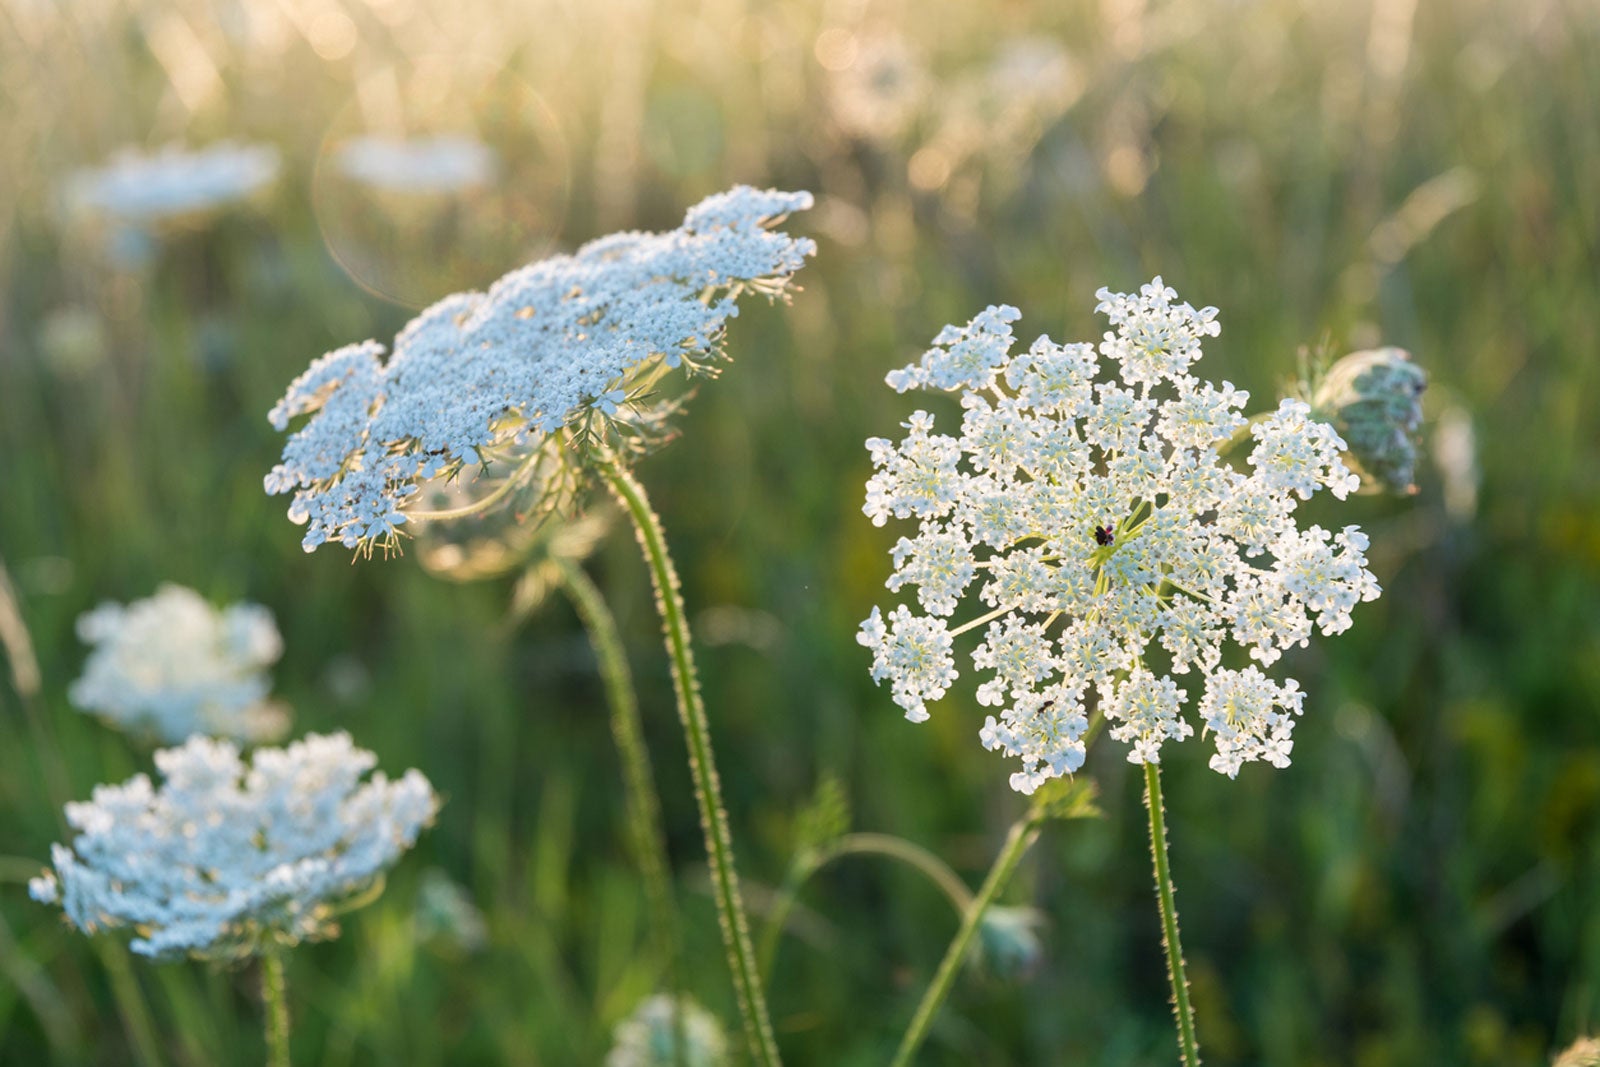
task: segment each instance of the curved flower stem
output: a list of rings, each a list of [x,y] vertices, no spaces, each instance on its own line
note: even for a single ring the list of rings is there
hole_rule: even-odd
[[[542,454],[542,450],[536,448],[518,465],[500,486],[482,498],[454,508],[433,511],[417,510],[403,512],[408,520],[421,522],[451,520],[470,517],[486,511],[517,490],[536,465]]]
[[[965,911],[961,924],[926,991],[891,1063],[891,1067],[905,1067],[910,1063],[925,1039],[936,1015],[948,995],[956,974],[985,913],[1010,880],[1021,860],[1039,835],[1043,815],[1037,805],[1011,826],[1005,841],[981,888]]]
[[[584,625],[597,658],[611,713],[611,727],[622,765],[631,841],[644,883],[652,915],[657,952],[671,992],[676,996],[682,991],[679,970],[679,934],[658,795],[643,734],[636,694],[616,622],[599,589],[579,565],[560,556],[551,557],[564,589]]]
[[[1156,888],[1163,929],[1163,936],[1182,1063],[1186,1067],[1199,1067],[1200,1059],[1180,938],[1173,886],[1170,875],[1159,767],[1154,763],[1145,763],[1146,790],[1145,799],[1148,812]]]
[[[262,991],[265,1014],[265,1028],[269,1067],[290,1067],[290,1017],[287,996],[284,960],[281,952],[273,950],[262,956]]]
[[[964,916],[973,903],[973,895],[959,875],[934,853],[916,843],[891,835],[866,832],[847,834],[819,848],[793,867],[774,904],[763,932],[760,954],[762,975],[770,974],[780,938],[800,889],[808,879],[833,861],[846,855],[872,854],[899,860],[924,874],[947,897],[959,916]]]
[[[632,519],[641,549],[651,574],[669,656],[680,719],[683,726],[724,944],[751,1056],[760,1067],[774,1067],[781,1062],[770,1022],[737,878],[730,832],[712,751],[709,726],[701,698],[678,576],[666,546],[664,533],[641,484],[610,457],[599,458],[599,470]]]

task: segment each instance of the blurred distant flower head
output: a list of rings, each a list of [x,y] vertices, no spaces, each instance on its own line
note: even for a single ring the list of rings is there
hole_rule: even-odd
[[[815,243],[773,229],[789,212],[811,207],[811,195],[739,187],[704,200],[688,212],[681,228],[665,233],[617,233],[589,243],[574,253],[537,262],[500,278],[486,293],[453,294],[422,313],[399,334],[387,363],[376,341],[347,346],[319,358],[292,385],[268,417],[279,430],[300,414],[314,416],[286,442],[282,461],[264,479],[268,493],[294,492],[290,518],[309,525],[302,545],[309,551],[332,539],[353,548],[390,547],[425,481],[456,476],[465,468],[504,462],[538,466],[547,435],[559,434],[555,455],[570,459],[574,448],[597,441],[621,447],[658,436],[672,406],[652,395],[655,384],[670,370],[713,374],[723,353],[724,328],[745,291],[780,297]]]
[[[1002,45],[988,71],[987,89],[1002,104],[1046,112],[1058,112],[1075,100],[1081,89],[1081,77],[1069,52],[1058,40],[1047,36],[1035,35],[1010,39]]]
[[[271,683],[265,670],[281,656],[282,642],[269,610],[256,604],[238,603],[218,611],[192,589],[164,583],[154,596],[125,605],[107,602],[78,618],[78,636],[92,647],[82,674],[69,689],[69,698],[80,709],[93,712],[125,730],[152,734],[163,742],[178,743],[193,734],[208,734],[250,743],[274,740],[286,731],[289,719],[283,706],[267,701]]]
[[[477,952],[487,945],[488,937],[484,916],[466,890],[437,868],[431,868],[423,873],[416,906],[416,927],[419,939],[425,942],[446,944],[462,952]]]
[[[1476,512],[1481,479],[1476,432],[1471,414],[1459,404],[1449,404],[1440,414],[1435,427],[1432,445],[1433,457],[1439,474],[1446,512],[1459,521],[1470,521]]]
[[[658,994],[645,999],[630,1017],[616,1026],[613,1047],[606,1057],[606,1067],[719,1067],[730,1062],[726,1038],[718,1020],[689,997],[681,997],[676,1001],[682,1020],[674,1020],[674,1000],[670,995]],[[681,1029],[684,1047],[679,1054],[678,1033]]]
[[[1043,946],[1038,934],[1046,922],[1044,914],[1032,907],[1012,907],[995,905],[985,910],[980,924],[972,958],[986,971],[1003,980],[1020,981],[1031,977],[1037,970],[1043,958]]]
[[[365,135],[349,138],[339,145],[334,158],[341,172],[351,179],[378,190],[401,193],[436,194],[462,191],[480,187],[494,180],[497,168],[497,156],[492,148],[473,138],[458,134],[442,134],[410,139],[403,139],[379,135]]]
[[[875,34],[840,38],[847,42],[841,64],[832,73],[829,98],[835,123],[847,134],[869,140],[892,140],[904,132],[913,122],[928,98],[931,82],[924,65],[903,38],[897,35]]]
[[[1316,416],[1331,423],[1345,441],[1357,470],[1371,476],[1376,490],[1405,494],[1415,492],[1414,473],[1422,414],[1421,399],[1426,386],[1426,375],[1401,348],[1388,347],[1349,354],[1335,363],[1308,397]]]
[[[103,166],[75,171],[66,182],[66,201],[73,210],[132,226],[147,225],[220,207],[245,199],[275,179],[280,166],[279,152],[271,145],[247,145],[224,142],[201,149],[188,149],[172,144],[150,155],[135,149],[124,149]]]
[[[53,867],[30,883],[30,894],[41,903],[60,903],[71,923],[85,933],[128,927],[137,932],[131,949],[151,957],[240,958],[269,946],[335,936],[337,914],[372,889],[432,819],[439,803],[426,779],[415,769],[393,782],[379,772],[362,781],[377,759],[342,734],[308,737],[283,749],[258,749],[247,766],[232,743],[200,737],[154,755],[163,783],[157,788],[141,773],[121,785],[95,787],[91,801],[67,804],[66,820],[79,833],[70,846],[52,846]]]
[[[1590,1037],[1583,1037],[1561,1053],[1554,1063],[1553,1067],[1600,1067],[1600,1040]]]
[[[53,310],[44,317],[38,330],[38,346],[47,364],[58,373],[71,378],[86,378],[104,365],[110,347],[101,318],[86,306],[68,305]]]
[[[1328,635],[1347,629],[1354,604],[1380,595],[1363,555],[1369,541],[1357,527],[1298,529],[1293,515],[1299,503],[1325,487],[1341,500],[1359,485],[1339,457],[1345,443],[1300,400],[1286,398],[1272,415],[1249,427],[1254,444],[1248,476],[1221,462],[1219,451],[1244,425],[1245,394],[1226,382],[1219,388],[1190,374],[1204,337],[1218,334],[1215,308],[1193,309],[1157,278],[1132,296],[1100,290],[1098,307],[1116,329],[1098,346],[1121,380],[1096,381],[1102,368],[1092,343],[1059,345],[1042,336],[1024,352],[1013,352],[1014,307],[990,307],[964,327],[946,327],[920,362],[888,374],[890,386],[958,392],[964,412],[959,436],[937,434],[929,412],[913,413],[903,441],[868,440],[874,466],[864,511],[879,526],[891,517],[918,520],[917,533],[896,543],[889,589],[917,586],[917,610],[902,604],[885,616],[875,607],[857,639],[873,653],[872,677],[888,682],[910,720],[920,722],[957,676],[953,639],[986,625],[972,663],[993,676],[977,689],[980,703],[1000,709],[979,731],[983,744],[1023,760],[1010,784],[1022,793],[1082,765],[1090,688],[1132,763],[1157,762],[1162,744],[1194,733],[1182,712],[1187,695],[1170,676],[1199,672],[1203,689],[1197,713],[1217,744],[1210,766],[1233,777],[1248,760],[1288,765],[1293,721],[1304,699],[1293,679],[1277,684],[1253,665],[1240,671],[1220,665],[1229,638],[1267,667],[1289,647],[1307,644],[1315,623]],[[953,629],[948,621],[974,582],[989,612]]]

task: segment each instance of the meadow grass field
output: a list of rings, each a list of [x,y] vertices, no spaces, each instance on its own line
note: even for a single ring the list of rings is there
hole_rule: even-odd
[[[443,800],[436,821],[335,939],[297,947],[288,964],[296,1064],[601,1064],[621,1020],[661,984],[598,662],[570,601],[538,575],[458,580],[430,571],[427,540],[364,560],[335,543],[310,552],[263,480],[284,448],[266,413],[317,355],[370,336],[386,343],[425,304],[616,230],[672,230],[696,201],[737,184],[812,191],[816,205],[782,223],[817,246],[784,302],[746,297],[728,328],[726,369],[697,386],[665,447],[637,462],[677,559],[750,920],[759,944],[821,796],[845,799],[849,829],[924,845],[975,890],[1027,801],[1006,784],[1013,765],[977,744],[984,713],[968,676],[917,726],[873,682],[856,630],[884,593],[898,531],[863,516],[869,437],[894,435],[917,406],[959,419],[953,399],[900,396],[883,379],[991,303],[1020,307],[1019,339],[1097,340],[1096,289],[1131,292],[1158,273],[1192,303],[1221,309],[1203,368],[1271,408],[1308,353],[1401,346],[1429,376],[1414,493],[1311,500],[1306,521],[1363,527],[1383,597],[1356,610],[1354,628],[1284,657],[1307,694],[1290,766],[1214,774],[1199,742],[1170,746],[1161,765],[1194,1008],[1208,1062],[1289,1067],[1542,1064],[1600,1024],[1600,427],[1592,409],[1600,353],[1600,6],[1578,0],[914,2],[567,0],[2,0],[0,11],[0,553],[15,594],[0,609],[7,674],[0,702],[0,1064],[210,1064],[264,1060],[256,965],[146,960],[113,933],[90,939],[27,894],[63,833],[59,804],[151,768],[151,746],[75,709],[67,694],[87,655],[74,621],[98,603],[146,598],[166,581],[270,608],[284,641],[272,682],[300,734],[346,730],[392,774],[418,767]],[[1048,823],[1001,899],[1041,911],[1040,957],[1019,976],[964,968],[915,1063],[1126,1066],[1176,1062],[1139,767],[1103,738],[1076,777],[1095,786],[1099,816]],[[777,1043],[790,1064],[887,1063],[958,923],[946,895],[905,863],[844,855],[803,884],[765,982]],[[639,697],[683,928],[682,983],[741,1047],[739,1021],[649,577],[626,523],[596,490],[583,506],[606,520],[584,565],[614,612]],[[120,150],[230,142],[274,148],[274,177],[238,201],[131,228],[72,194],[74,178]],[[340,164],[340,144],[362,132],[467,136],[493,150],[495,167],[463,188],[366,185]]]

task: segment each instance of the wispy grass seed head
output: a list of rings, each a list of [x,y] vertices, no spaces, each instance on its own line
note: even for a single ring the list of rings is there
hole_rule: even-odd
[[[871,612],[858,638],[873,654],[872,674],[916,722],[958,677],[953,641],[962,633],[984,627],[971,662],[987,676],[976,696],[995,711],[979,733],[983,744],[1023,761],[1010,783],[1022,793],[1082,765],[1090,699],[1095,697],[1132,763],[1159,762],[1162,745],[1194,734],[1176,676],[1200,676],[1199,717],[1216,744],[1210,766],[1233,777],[1250,760],[1287,766],[1303,696],[1293,679],[1279,683],[1261,672],[1290,647],[1306,644],[1315,626],[1330,635],[1349,627],[1352,606],[1380,593],[1364,557],[1368,538],[1353,525],[1336,532],[1295,523],[1297,505],[1323,488],[1344,499],[1359,483],[1340,458],[1345,442],[1294,398],[1248,428],[1254,443],[1248,475],[1224,463],[1220,453],[1247,425],[1244,392],[1193,376],[1204,338],[1217,335],[1216,309],[1188,306],[1158,278],[1133,295],[1100,290],[1098,308],[1115,327],[1100,344],[1058,344],[1042,336],[1023,352],[1013,351],[1014,307],[991,307],[963,327],[947,327],[920,361],[888,375],[891,387],[957,393],[964,411],[958,435],[940,434],[928,412],[914,412],[900,441],[869,440],[873,465],[864,512],[879,526],[892,518],[917,520],[917,531],[895,545],[889,590],[916,587],[915,605]],[[988,612],[961,626],[949,622],[973,588]],[[1243,647],[1258,664],[1240,669],[1222,665],[1227,642]],[[1105,360],[1116,379],[1098,380]]]
[[[67,805],[66,820],[79,833],[71,844],[52,847],[53,867],[30,883],[30,894],[39,902],[60,904],[72,925],[87,933],[133,928],[132,950],[156,958],[238,959],[275,946],[335,936],[337,915],[373,888],[435,815],[439,802],[427,780],[415,769],[392,781],[379,772],[362,781],[377,759],[341,734],[310,736],[283,749],[257,749],[247,764],[232,743],[199,737],[154,756],[164,781],[157,787],[142,773],[119,785],[96,786],[90,801]]]
[[[282,705],[267,699],[271,683],[266,671],[282,654],[282,641],[270,612],[259,604],[239,603],[217,610],[192,589],[165,583],[154,596],[125,605],[107,602],[78,618],[77,634],[92,647],[81,676],[70,686],[69,697],[76,706],[134,734],[148,734],[165,743],[179,743],[193,734],[207,734],[247,743],[276,740],[288,729],[288,713]]]
[[[286,443],[282,460],[264,480],[268,493],[294,493],[289,516],[307,525],[306,551],[332,540],[356,549],[392,545],[424,483],[474,467],[516,463],[538,454],[549,434],[565,433],[581,444],[599,440],[618,447],[651,435],[668,407],[654,391],[666,372],[712,373],[723,354],[724,329],[746,291],[780,296],[815,244],[774,229],[788,213],[811,206],[811,195],[740,187],[708,198],[688,211],[681,228],[663,233],[620,233],[597,239],[570,255],[549,258],[508,274],[482,293],[455,293],[423,312],[400,333],[386,362],[382,345],[372,341],[340,348],[313,363],[268,415],[280,430],[300,415],[312,416]]]

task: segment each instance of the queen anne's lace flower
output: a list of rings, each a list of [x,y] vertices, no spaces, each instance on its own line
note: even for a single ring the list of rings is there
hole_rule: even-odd
[[[126,148],[102,167],[75,171],[66,184],[66,199],[74,209],[134,224],[146,224],[208,210],[246,198],[274,180],[280,167],[279,153],[273,146],[220,143],[201,149],[186,149],[175,144],[151,154]]]
[[[458,134],[441,134],[407,140],[379,135],[365,135],[350,138],[339,145],[335,155],[336,163],[346,177],[375,189],[396,193],[425,194],[452,193],[485,186],[494,178],[498,164],[494,149],[471,137]]]
[[[665,233],[619,233],[593,241],[572,255],[550,258],[507,274],[485,292],[450,295],[419,315],[399,335],[386,363],[376,341],[350,345],[323,356],[295,381],[268,417],[281,430],[298,415],[314,416],[285,445],[282,461],[265,478],[268,493],[294,492],[290,518],[309,525],[303,544],[308,551],[331,539],[353,547],[392,542],[424,482],[474,466],[538,453],[546,435],[565,430],[582,440],[650,420],[652,384],[667,370],[710,371],[721,354],[724,328],[746,290],[778,297],[815,244],[772,229],[790,212],[811,206],[811,195],[740,187],[707,199],[689,211],[680,229]]]
[[[271,684],[265,670],[280,657],[283,645],[269,610],[256,604],[239,603],[218,611],[191,589],[166,583],[152,597],[125,605],[107,602],[78,618],[78,635],[93,647],[81,675],[68,691],[73,704],[131,732],[151,734],[163,742],[177,743],[198,732],[253,743],[280,738],[289,724],[285,708],[267,699]]]
[[[154,762],[166,781],[157,789],[143,773],[118,786],[96,786],[91,801],[66,805],[67,823],[80,832],[71,846],[53,845],[53,868],[30,883],[30,894],[42,903],[60,903],[71,923],[86,933],[130,927],[137,933],[132,950],[151,957],[238,958],[266,946],[334,936],[338,912],[374,884],[434,817],[439,802],[426,779],[415,769],[393,782],[379,772],[361,781],[377,760],[343,734],[308,737],[283,749],[258,749],[247,767],[233,744],[196,736],[180,747],[157,752]]]
[[[892,518],[917,520],[917,533],[896,543],[888,588],[916,587],[917,609],[900,604],[886,616],[875,607],[858,638],[873,654],[872,677],[890,683],[894,700],[917,722],[956,679],[954,638],[982,629],[971,663],[987,676],[977,690],[978,702],[996,709],[979,732],[984,745],[1022,759],[1010,783],[1022,793],[1082,765],[1092,697],[1133,763],[1158,762],[1163,744],[1193,735],[1178,677],[1199,675],[1199,718],[1216,743],[1210,766],[1233,777],[1245,761],[1287,765],[1303,696],[1294,680],[1275,682],[1254,665],[1239,671],[1221,664],[1230,640],[1268,667],[1289,647],[1306,644],[1314,626],[1329,635],[1348,628],[1353,605],[1380,594],[1366,563],[1367,538],[1353,525],[1336,532],[1295,525],[1297,505],[1324,487],[1341,500],[1359,486],[1340,458],[1345,443],[1300,400],[1286,398],[1274,413],[1251,424],[1240,414],[1248,394],[1192,376],[1203,338],[1217,335],[1216,309],[1193,309],[1157,278],[1135,295],[1099,291],[1099,306],[1114,326],[1097,350],[1116,370],[1116,380],[1102,381],[1095,346],[1038,340],[1024,352],[1013,352],[1014,307],[991,307],[961,328],[947,327],[918,363],[889,374],[890,386],[958,392],[964,412],[958,436],[940,434],[926,411],[912,414],[902,441],[868,440],[873,467],[864,512],[879,526]],[[1254,443],[1248,475],[1224,463],[1220,453],[1247,428]],[[990,611],[959,626],[949,622],[972,587]]]

